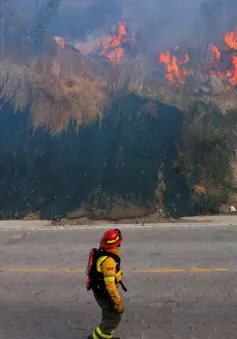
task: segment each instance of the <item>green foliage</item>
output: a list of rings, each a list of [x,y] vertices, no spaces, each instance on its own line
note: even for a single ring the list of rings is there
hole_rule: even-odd
[[[205,195],[198,192],[194,192],[192,196],[191,204],[196,208],[198,214],[214,213],[215,214],[219,212],[219,207],[222,202],[222,200],[220,197],[213,195]]]
[[[186,114],[183,129],[183,133],[180,162],[182,169],[185,173],[192,195],[192,204],[196,205],[198,211],[202,213],[211,212],[217,212],[220,205],[226,201],[232,188],[232,173],[231,162],[237,141],[235,134],[235,125],[233,122],[235,116],[236,119],[236,113],[230,112],[226,116],[215,106],[210,104],[208,105],[202,102],[196,101],[190,105]]]

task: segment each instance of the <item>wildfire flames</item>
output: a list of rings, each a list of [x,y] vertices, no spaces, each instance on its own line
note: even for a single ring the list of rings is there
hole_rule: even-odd
[[[237,85],[237,26],[233,32],[227,32],[224,37],[224,41],[222,49],[214,45],[209,45],[208,56],[208,62],[201,60],[200,67],[204,74],[215,75],[219,78],[226,80],[226,88]],[[177,46],[173,55],[169,52],[161,53],[159,59],[160,63],[165,64],[165,76],[170,85],[171,84],[178,82],[185,85],[187,78],[190,74],[194,74],[196,71],[192,65],[190,56],[186,53],[183,59],[175,55],[175,52],[181,49]]]
[[[135,37],[133,33],[132,36],[128,36],[126,28],[126,23],[119,22],[117,31],[115,34],[108,37],[103,41],[102,40],[101,47],[99,53],[100,56],[103,56],[114,66],[118,64],[123,63],[125,59],[125,50],[123,46],[124,44],[135,40]]]
[[[56,43],[57,43],[60,48],[65,48],[65,40],[61,37],[55,36],[54,39]]]
[[[167,53],[161,53],[160,56],[160,62],[165,64],[166,66],[166,77],[169,83],[171,84],[177,81],[183,84],[185,83],[185,80],[187,76],[193,73],[192,69],[189,70],[184,66],[190,62],[189,56],[186,52],[184,59],[178,60],[179,59],[175,56],[171,56],[170,52],[165,52]],[[180,49],[177,45],[176,50]]]
[[[164,74],[169,84],[180,83],[185,84],[189,76],[198,73],[205,75],[215,75],[220,79],[222,79],[225,87],[226,88],[237,85],[237,27],[231,32],[227,32],[224,37],[223,42],[219,47],[215,45],[209,45],[206,57],[200,56],[197,61],[197,50],[194,54],[178,46],[177,46],[172,50],[160,53],[159,58],[160,65],[164,65]],[[98,50],[89,50],[86,52],[96,54],[101,57],[107,62],[114,67],[119,64],[121,64],[127,59],[127,48],[135,39],[135,33],[129,34],[127,28],[127,22],[119,22],[116,31],[102,39]],[[67,44],[62,37],[54,37],[59,47],[64,48]],[[134,56],[134,62],[139,61],[141,70],[145,66],[138,56]],[[82,51],[83,51],[81,44],[77,44],[76,49]]]
[[[113,35],[112,33],[101,40],[99,48],[97,54],[105,59],[109,63],[113,66],[115,66],[124,62],[126,58],[125,44],[130,43],[135,40],[135,34],[133,33],[129,35],[127,31],[127,26],[126,22],[119,22],[115,33]],[[83,43],[78,43],[74,46],[70,43],[65,42],[65,40],[61,37],[56,36],[54,39],[60,48],[64,48],[68,45],[72,46],[75,49],[83,53],[89,54],[94,52],[95,53],[97,52],[91,48],[85,49]]]

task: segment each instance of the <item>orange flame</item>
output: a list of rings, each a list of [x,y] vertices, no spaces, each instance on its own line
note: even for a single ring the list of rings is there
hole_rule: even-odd
[[[135,38],[133,33],[131,38],[127,36],[126,23],[119,22],[118,24],[118,28],[117,33],[113,36],[109,37],[104,41],[102,42],[101,46],[101,50],[99,54],[100,55],[106,57],[109,62],[114,66],[118,64],[123,62],[125,58],[125,52],[123,47],[123,43],[131,41],[133,41]]]
[[[227,32],[224,36],[222,48],[213,44],[209,46],[209,58],[206,63],[206,58],[200,59],[198,69],[202,71],[204,75],[215,75],[221,79],[223,79],[226,84],[226,88],[230,88],[232,86],[237,86],[237,27],[231,32]],[[159,60],[161,64],[164,64],[165,70],[165,76],[169,84],[177,83],[185,84],[189,76],[195,73],[195,71],[191,64],[192,59],[188,53],[178,46],[174,46],[173,52],[168,51],[160,53]],[[103,57],[109,63],[113,66],[123,63],[126,57],[125,48],[126,44],[135,40],[135,33],[129,34],[128,35],[126,22],[118,22],[118,26],[115,33],[106,37],[106,39],[101,42],[100,47],[99,55]],[[59,47],[64,48],[71,44],[66,42],[63,38],[55,36],[55,40]],[[137,62],[137,69],[144,70],[144,64],[142,60],[132,59]],[[93,52],[90,47],[86,47],[86,51],[89,53]],[[83,46],[78,45],[73,48],[81,50]]]
[[[214,45],[212,46],[211,47],[212,51],[214,54],[216,59],[220,59],[221,55],[221,54],[218,48]]]
[[[54,39],[57,44],[60,48],[64,48],[65,46],[65,40],[61,37],[55,36]]]
[[[190,59],[188,54],[186,52],[185,57],[186,58],[182,61],[180,61],[180,64],[186,64],[190,62]]]
[[[225,49],[230,50],[230,54],[227,54],[220,49],[214,45],[209,46],[211,53],[208,63],[208,69],[207,74],[211,75],[215,75],[220,78],[221,78],[230,83],[226,85],[226,89],[237,85],[237,56],[235,55],[237,50],[237,28],[236,26],[233,32],[227,32],[224,37]],[[188,53],[186,53],[184,59],[182,60],[178,57],[173,55],[169,52],[162,52],[160,55],[160,62],[165,64],[165,68],[166,78],[170,84],[177,82],[184,84],[190,74],[194,74],[194,70],[190,67],[190,59]],[[174,49],[175,53],[180,53],[181,49],[177,45]],[[186,65],[186,68],[183,66]]]
[[[225,42],[228,48],[232,49],[237,50],[237,28],[236,26],[233,32],[227,32],[225,35]]]
[[[232,73],[232,77],[230,79],[230,83],[233,87],[234,86],[237,84],[237,56],[233,55],[232,56],[232,61],[234,68],[234,69]]]
[[[169,83],[172,84],[175,82],[180,82],[181,84],[185,84],[185,78],[189,75],[193,73],[193,70],[189,70],[180,67],[181,65],[189,63],[190,60],[188,54],[185,54],[185,56],[184,60],[179,61],[177,57],[175,56],[171,56],[170,52],[165,52],[167,53],[161,53],[160,56],[160,62],[165,64],[166,66],[166,75],[165,75]],[[178,46],[176,46],[176,50],[178,50]]]

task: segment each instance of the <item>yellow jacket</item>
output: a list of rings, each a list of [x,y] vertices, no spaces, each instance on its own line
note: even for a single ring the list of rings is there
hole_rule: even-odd
[[[104,256],[99,258],[96,265],[97,271],[103,273],[104,277],[105,286],[113,301],[116,305],[120,303],[122,299],[118,291],[118,282],[122,280],[122,276],[123,274],[121,268],[116,274],[116,265],[117,265],[115,261],[112,257]],[[115,254],[120,257],[120,254],[118,248],[114,248],[112,249],[108,249],[106,250],[107,252]]]

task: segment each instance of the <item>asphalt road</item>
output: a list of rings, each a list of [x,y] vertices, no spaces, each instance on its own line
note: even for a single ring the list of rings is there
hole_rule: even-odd
[[[149,227],[122,227],[125,240],[121,250],[125,278],[123,282],[127,285],[128,293],[123,293],[126,309],[121,325],[116,334],[123,338],[146,339],[196,339],[237,339],[237,226],[190,226],[186,224],[170,226],[153,225]],[[91,295],[86,291],[84,270],[86,265],[90,248],[98,245],[98,241],[105,229],[91,228],[65,229],[12,229],[8,231],[0,228],[0,338],[7,339],[41,339],[45,338],[84,339],[100,321],[100,312]]]

